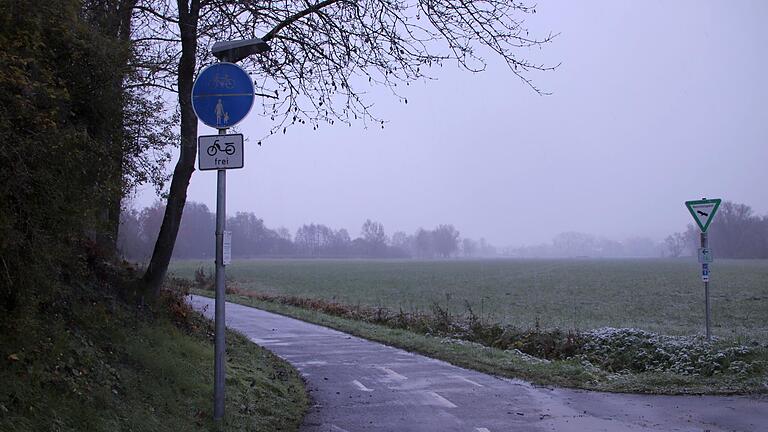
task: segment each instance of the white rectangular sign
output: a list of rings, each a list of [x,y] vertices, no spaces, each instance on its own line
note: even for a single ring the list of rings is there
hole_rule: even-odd
[[[708,248],[699,248],[698,251],[698,259],[699,263],[706,263],[708,264],[713,262],[713,259],[712,250]]]
[[[223,242],[223,265],[229,265],[231,262],[231,251],[232,231],[224,231]]]
[[[220,135],[200,136],[198,139],[198,166],[200,170],[238,169],[243,167],[244,160],[243,155],[243,134],[230,134],[228,135]]]

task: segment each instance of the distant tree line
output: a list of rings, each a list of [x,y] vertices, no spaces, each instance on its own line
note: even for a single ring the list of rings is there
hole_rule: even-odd
[[[559,234],[549,243],[530,246],[505,248],[501,254],[510,257],[538,258],[577,257],[619,258],[642,257],[676,257],[696,255],[700,244],[700,229],[693,224],[689,224],[685,231],[673,233],[660,242],[644,237],[634,237],[618,241],[578,232],[566,232]],[[708,230],[709,236],[709,245],[716,257],[725,258],[768,258],[768,216],[757,216],[749,206],[726,201],[720,207]]]
[[[432,229],[420,228],[411,234],[399,230],[388,236],[382,223],[368,219],[362,224],[359,235],[355,237],[345,228],[334,229],[326,225],[313,223],[301,225],[293,235],[286,227],[270,228],[251,212],[239,212],[227,218],[227,229],[233,234],[232,253],[235,257],[391,258],[443,259],[453,257],[475,258],[500,256],[529,258],[534,257],[675,257],[696,255],[699,245],[699,229],[690,223],[685,231],[669,235],[662,243],[643,237],[634,237],[618,241],[580,232],[566,232],[559,234],[549,243],[537,245],[503,249],[500,253],[484,239],[461,238],[459,231],[451,224],[439,225]],[[768,216],[755,216],[750,206],[724,201],[708,231],[710,244],[717,258],[768,258]],[[141,210],[123,209],[117,244],[124,256],[130,260],[147,261],[164,216],[164,206],[160,201]],[[214,254],[215,215],[203,203],[187,202],[172,257],[177,258],[212,258]]]
[[[663,245],[648,238],[642,237],[634,237],[619,241],[612,240],[594,235],[576,232],[565,232],[555,236],[551,243],[513,248],[508,248],[503,251],[503,255],[511,257],[534,258],[549,258],[590,257],[604,258],[657,257],[662,255]]]
[[[768,258],[768,215],[762,216],[756,216],[750,206],[726,201],[721,205],[708,229],[709,247],[713,250],[714,257],[727,258]],[[686,230],[669,235],[664,242],[664,252],[666,256],[676,257],[696,255],[700,244],[700,229],[693,224],[689,224]]]
[[[353,237],[345,228],[335,229],[325,225],[313,223],[301,225],[293,236],[288,229],[283,227],[273,229],[266,226],[261,218],[250,212],[239,212],[227,218],[227,230],[232,232],[232,255],[239,258],[256,257],[367,258],[414,258],[431,259],[438,258],[495,256],[497,250],[483,239],[460,238],[460,233],[451,224],[439,225],[432,230],[420,228],[413,234],[397,231],[389,237],[381,223],[368,219],[362,224],[359,236]],[[145,261],[151,256],[153,244],[162,223],[165,211],[163,203],[158,202],[141,210],[123,209],[118,240],[118,245],[124,257],[137,261]],[[205,204],[187,201],[184,211],[173,255],[176,259],[195,258],[213,258],[214,252],[215,216]]]

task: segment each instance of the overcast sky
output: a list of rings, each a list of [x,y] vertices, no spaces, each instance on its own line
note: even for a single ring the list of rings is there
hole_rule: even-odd
[[[633,235],[661,239],[671,232],[683,230],[691,218],[682,202],[707,196],[746,203],[759,214],[768,214],[768,37],[768,1],[623,1],[607,0],[589,2],[541,1],[529,26],[542,37],[550,30],[561,34],[550,46],[525,55],[550,64],[563,63],[556,71],[530,75],[539,86],[554,94],[541,97],[514,77],[504,65],[492,61],[488,71],[474,75],[447,64],[437,72],[439,80],[405,87],[406,105],[383,91],[369,94],[378,115],[388,120],[386,128],[336,125],[313,131],[309,126],[295,127],[257,147],[255,142],[269,127],[257,106],[239,128],[251,139],[245,150],[245,169],[228,171],[227,212],[252,211],[273,228],[284,226],[294,232],[301,224],[313,222],[346,229],[355,237],[366,217],[382,222],[388,234],[450,222],[466,237],[484,237],[498,246],[539,244],[564,231],[580,231],[619,240]],[[187,197],[215,209],[215,172],[195,172]],[[133,202],[136,207],[148,206],[156,198],[151,188],[143,188]],[[202,126],[201,135],[215,132]]]

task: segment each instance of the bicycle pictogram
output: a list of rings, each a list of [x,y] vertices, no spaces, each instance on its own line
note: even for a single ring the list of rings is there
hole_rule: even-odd
[[[214,88],[227,89],[233,89],[235,84],[234,79],[230,75],[225,73],[223,74],[216,73],[211,80],[211,87]]]
[[[215,156],[219,152],[223,152],[229,155],[233,155],[236,150],[233,142],[225,143],[223,150],[221,147],[218,139],[206,149],[209,156]]]

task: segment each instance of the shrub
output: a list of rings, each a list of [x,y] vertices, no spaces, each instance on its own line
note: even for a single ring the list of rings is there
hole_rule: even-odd
[[[758,372],[764,369],[764,365],[758,361],[752,361],[757,355],[758,347],[736,346],[721,347],[700,337],[666,336],[631,328],[602,328],[583,333],[584,342],[580,350],[580,357],[610,372],[630,371],[635,372],[670,372],[683,375],[696,375],[707,376],[727,372],[741,374]]]
[[[528,329],[483,322],[468,305],[464,314],[452,314],[438,303],[434,303],[430,313],[416,312],[405,312],[401,309],[396,313],[386,308],[356,305],[352,306],[326,300],[265,294],[234,288],[232,293],[253,298],[322,312],[331,315],[439,337],[448,342],[474,343],[516,353],[532,361],[568,360],[575,359],[586,365],[614,373],[635,372],[656,372],[708,376],[722,373],[745,374],[763,373],[766,369],[759,346],[721,346],[698,337],[665,336],[637,329],[604,328],[583,332],[555,329],[542,329],[538,325]]]

